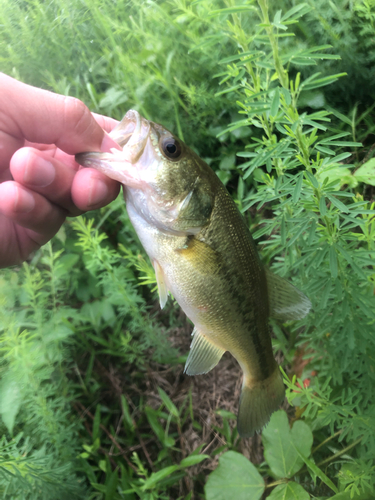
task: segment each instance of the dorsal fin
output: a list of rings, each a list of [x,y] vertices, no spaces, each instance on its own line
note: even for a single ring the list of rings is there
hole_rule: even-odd
[[[217,346],[213,343],[204,335],[195,328],[194,329],[193,334],[193,339],[190,352],[186,363],[184,372],[190,375],[194,375],[203,374],[208,372],[217,365],[225,351],[225,350]]]
[[[286,280],[266,269],[266,275],[269,301],[270,317],[283,322],[290,320],[296,320],[301,319],[307,315],[311,308],[311,302],[302,292]]]

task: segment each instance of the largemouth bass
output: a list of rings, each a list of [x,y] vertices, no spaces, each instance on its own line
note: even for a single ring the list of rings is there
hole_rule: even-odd
[[[111,153],[89,152],[76,155],[76,161],[83,166],[92,167],[123,184],[128,214],[142,244],[150,258],[155,270],[161,306],[163,309],[170,291],[194,325],[193,338],[185,369],[188,375],[204,374],[216,366],[225,351],[229,351],[238,361],[244,376],[238,416],[238,430],[241,437],[248,437],[263,427],[284,399],[285,391],[280,371],[273,355],[269,325],[270,316],[282,321],[303,318],[312,306],[305,295],[288,282],[265,269],[258,255],[249,229],[228,192],[211,168],[193,151],[164,127],[141,117],[137,111],[129,110],[123,119],[110,135],[121,146],[122,151],[113,149]]]

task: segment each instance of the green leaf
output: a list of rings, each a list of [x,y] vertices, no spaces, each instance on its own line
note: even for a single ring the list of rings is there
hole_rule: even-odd
[[[316,176],[320,182],[324,182],[325,179],[328,178],[328,183],[337,186],[342,186],[346,184],[351,187],[356,187],[358,184],[358,182],[351,173],[350,169],[342,166],[331,166],[337,159],[333,158],[328,166],[323,170],[317,172]]]
[[[13,429],[16,417],[20,408],[22,400],[21,389],[17,381],[12,374],[8,372],[3,378],[0,383],[0,413],[3,421],[9,433],[12,434]]]
[[[293,192],[292,199],[293,203],[297,203],[299,201],[301,190],[303,178],[303,173],[299,173],[301,174],[298,174],[296,184]]]
[[[283,246],[286,244],[286,231],[285,218],[283,214],[281,221],[280,230],[281,241]]]
[[[229,170],[234,168],[236,163],[236,158],[235,154],[231,154],[227,155],[224,155],[220,162],[219,167],[222,170]]]
[[[304,488],[299,484],[292,481],[285,484],[278,485],[277,487],[273,489],[271,493],[267,498],[267,500],[309,500],[310,496]]]
[[[347,124],[351,127],[352,125],[352,121],[347,117],[338,111],[331,107],[326,104],[325,108],[342,121]]]
[[[305,171],[304,173],[305,175],[311,183],[312,184],[314,188],[319,189],[319,184],[316,178],[311,172]]]
[[[329,194],[327,194],[327,196],[333,205],[337,208],[342,212],[346,213],[349,212],[349,211],[345,204],[343,203],[335,197]]]
[[[347,152],[338,155],[331,159],[330,158],[330,163],[336,162],[337,163],[338,163],[347,158],[353,155],[351,154],[353,153]]]
[[[346,136],[350,135],[350,132],[341,132],[339,133],[328,137],[319,141],[319,143],[324,144],[330,143],[334,140],[335,140],[339,139],[343,137],[348,137]]]
[[[180,467],[184,467],[183,468],[192,466],[197,464],[201,462],[207,458],[209,458],[209,455],[203,454],[199,455],[191,455],[187,457],[180,462]]]
[[[338,493],[338,491],[336,487],[332,482],[323,472],[323,471],[310,460],[305,453],[301,451],[301,448],[296,446],[294,442],[292,444],[296,452],[300,458],[313,473],[318,477],[330,488],[336,493]]]
[[[59,258],[57,267],[55,270],[55,275],[57,278],[61,278],[64,274],[69,272],[73,268],[80,258],[78,254],[73,253],[70,253],[63,255]]]
[[[93,425],[92,438],[94,442],[99,436],[99,432],[101,416],[101,407],[99,403],[96,408],[94,420]]]
[[[259,500],[264,492],[265,486],[264,481],[253,464],[246,458],[242,455],[234,451],[230,451],[223,454],[220,458],[218,467],[209,476],[205,488],[206,500],[226,500],[230,499],[241,500]]]
[[[330,265],[331,274],[333,278],[336,278],[338,273],[338,269],[337,260],[336,250],[334,246],[331,246],[329,251]]]
[[[221,95],[225,94],[238,89],[241,85],[239,84],[231,87],[227,88],[224,90],[216,93],[215,96],[216,97],[220,96]]]
[[[350,254],[343,247],[336,243],[336,247],[340,252],[345,259],[357,274],[363,278],[365,280],[367,279],[366,276],[363,271],[355,262]]]
[[[279,478],[292,477],[303,465],[303,461],[296,452],[295,447],[305,456],[310,456],[313,437],[311,430],[307,424],[301,421],[296,421],[291,429],[290,429],[286,412],[281,410],[273,414],[268,425],[263,431],[262,440],[264,447],[264,455],[274,477]]]
[[[304,224],[298,225],[296,225],[297,230],[288,242],[286,247],[290,247],[300,236],[306,229],[307,227],[310,223],[311,222],[307,220]]]
[[[277,89],[275,90],[271,104],[270,111],[270,116],[275,117],[277,114],[279,108],[280,100],[279,88],[275,88]]]
[[[127,427],[132,431],[134,430],[134,423],[130,413],[129,406],[126,399],[124,395],[121,395],[121,403],[124,419],[124,421]]]
[[[163,402],[169,411],[173,416],[177,418],[179,417],[179,413],[178,410],[174,404],[170,399],[163,389],[162,390],[159,386],[158,389],[158,391],[161,398]]]
[[[357,142],[343,141],[327,140],[323,142],[325,143],[323,144],[332,146],[351,147],[361,147],[362,145],[362,143]]]
[[[145,482],[142,487],[143,490],[145,490],[153,488],[157,483],[177,470],[178,470],[179,466],[177,465],[172,465],[174,466],[169,466],[156,472],[151,474],[151,475]]]
[[[318,88],[329,85],[334,82],[339,78],[348,74],[346,73],[341,73],[318,79],[316,77],[320,74],[318,73],[314,75],[313,75],[306,80],[301,86],[301,90],[303,88],[306,90],[311,90],[317,88]],[[310,83],[307,83],[308,79]]]
[[[305,2],[294,7],[289,10],[282,16],[281,21],[284,21],[288,19],[298,13],[298,16],[295,18],[299,17],[304,14],[310,11],[312,9]],[[302,13],[300,12],[302,9]]]
[[[330,496],[330,500],[373,500],[373,494],[371,493],[354,493],[354,495],[349,491],[345,491],[347,492],[341,492],[331,497]]]
[[[239,6],[230,7],[211,11],[208,15],[208,17],[216,16],[222,14],[231,14],[240,12],[244,12],[253,10],[257,11],[255,7],[251,5],[237,5]]]
[[[256,55],[255,56],[259,57],[259,52],[255,51],[245,51],[247,52],[238,53],[238,54],[227,57],[224,58],[219,61],[219,64],[226,64],[230,62],[232,62],[239,59],[243,57],[252,56]]]
[[[106,487],[105,500],[113,500],[117,497],[116,493],[118,481],[118,474],[117,470],[114,470],[111,474],[108,481],[106,483]]]
[[[333,156],[335,155],[335,151],[331,149],[321,146],[317,144],[316,143],[315,148],[319,151],[324,153],[324,154]]]
[[[324,196],[322,196],[319,201],[319,208],[321,216],[323,217],[325,216],[327,212],[326,201]]]
[[[158,412],[150,407],[146,407],[145,410],[146,415],[150,425],[152,428],[155,434],[161,443],[164,443],[165,436],[165,432],[158,419]]]
[[[367,162],[362,165],[353,175],[359,182],[363,182],[370,185],[375,186],[375,158],[372,158]]]

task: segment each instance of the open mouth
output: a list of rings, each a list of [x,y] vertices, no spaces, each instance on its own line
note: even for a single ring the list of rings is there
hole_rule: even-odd
[[[150,123],[146,120],[135,110],[129,110],[125,115],[122,121],[113,129],[109,135],[121,146],[122,151],[114,148],[109,153],[97,152],[83,152],[75,155],[75,159],[81,166],[93,168],[118,181],[129,186],[138,186],[140,181],[136,165],[144,150],[150,131]]]
[[[125,115],[121,122],[113,129],[109,135],[122,147],[126,146],[129,142],[130,138],[134,135],[135,137],[139,135],[141,131],[142,127],[142,123],[144,120],[138,112],[134,110],[129,110]]]

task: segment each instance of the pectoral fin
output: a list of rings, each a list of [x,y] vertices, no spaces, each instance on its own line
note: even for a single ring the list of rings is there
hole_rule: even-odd
[[[191,347],[184,371],[189,375],[194,375],[203,374],[208,372],[217,365],[217,364],[226,350],[218,347],[205,336],[194,328],[193,335],[193,339]]]
[[[270,312],[270,316],[275,319],[284,322],[290,320],[295,320],[300,319],[306,316],[310,310],[311,306],[310,300],[299,290],[286,280],[266,269],[266,274]]]
[[[158,289],[160,304],[161,309],[163,309],[167,301],[168,297],[168,291],[165,280],[164,274],[162,269],[158,262],[155,259],[153,263],[156,277],[156,278]]]
[[[204,242],[199,240],[195,237],[188,237],[185,246],[176,250],[181,256],[192,264],[196,270],[203,274],[209,274],[211,275],[217,273],[222,265],[222,260],[217,252]]]

